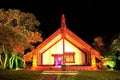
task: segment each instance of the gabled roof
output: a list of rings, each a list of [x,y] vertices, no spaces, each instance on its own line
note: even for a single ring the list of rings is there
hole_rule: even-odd
[[[55,39],[56,39],[55,41],[56,42],[62,39],[65,39],[75,46],[81,50],[86,53],[94,54],[96,57],[97,58],[101,60],[100,55],[100,53],[98,52],[88,44],[76,35],[70,30],[68,29],[66,25],[65,18],[64,13],[61,17],[61,27],[50,36],[38,46],[30,53],[29,53],[23,57],[26,59],[27,59],[31,57],[35,54],[39,52],[38,51],[45,47],[48,43],[54,39]],[[58,36],[60,37],[58,37],[57,36]],[[57,40],[56,38],[57,37],[57,38]]]

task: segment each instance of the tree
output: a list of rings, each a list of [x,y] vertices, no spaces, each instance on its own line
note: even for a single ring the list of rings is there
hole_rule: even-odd
[[[101,38],[100,37],[96,37],[94,40],[94,44],[92,44],[96,47],[94,48],[101,52],[103,57],[104,57],[103,60],[104,65],[103,63],[103,65],[108,67],[109,65],[109,68],[114,69],[120,70],[120,34],[118,34],[114,36],[111,41],[109,46],[108,47],[104,47],[101,43],[103,42]]]
[[[38,26],[39,28],[40,23],[32,13],[27,13],[19,11],[21,10],[15,9],[10,9],[6,10],[4,9],[0,9],[0,63],[4,69],[6,68],[8,63],[7,63],[9,58],[12,65],[14,61],[14,59],[16,63],[15,63],[17,67],[17,60],[21,58],[16,57],[18,56],[21,57],[26,53],[23,52],[27,49],[30,49],[31,50],[35,48],[34,44],[36,44],[42,42],[42,39],[40,31],[38,31]],[[5,50],[11,51],[11,58],[7,56],[10,55],[7,53],[10,53]],[[16,55],[17,55],[17,56],[13,56]]]
[[[100,52],[103,57],[105,57],[107,54],[107,50],[105,46],[105,44],[102,37],[100,36],[98,36],[94,38],[94,41],[92,45],[96,50]]]
[[[2,47],[4,44],[4,47],[9,49],[13,51],[15,53],[21,54],[21,53],[23,54],[25,49],[30,48],[31,50],[35,48],[34,47],[33,43],[41,42],[42,40],[41,34],[37,31],[37,27],[39,27],[40,23],[32,13],[27,13],[19,11],[21,10],[15,9],[10,9],[6,10],[4,9],[0,9],[0,52],[3,52]]]
[[[112,40],[112,41],[109,51],[110,49],[110,53],[113,55],[117,54],[120,55],[120,34],[118,34],[118,36]]]
[[[109,47],[105,47],[105,44],[102,37],[100,36],[96,37],[94,39],[93,45],[96,50],[100,52],[103,57],[102,62],[103,63],[102,66],[108,68],[110,68],[112,71],[116,65],[116,61],[115,58],[114,60],[115,56],[111,55],[109,49]]]
[[[113,58],[116,63],[115,69],[119,69],[120,71],[120,34],[119,34],[115,35],[115,37],[113,39],[109,48],[109,56],[115,56]]]
[[[0,25],[0,52],[3,52],[3,48],[1,47],[5,46],[3,47],[9,49],[13,51],[18,45],[21,46],[19,45],[24,45],[25,47],[26,41],[27,41],[25,36],[23,34],[23,36],[19,34],[21,33],[17,33],[15,29],[14,28],[10,26],[6,26]],[[21,49],[23,52],[22,48]]]

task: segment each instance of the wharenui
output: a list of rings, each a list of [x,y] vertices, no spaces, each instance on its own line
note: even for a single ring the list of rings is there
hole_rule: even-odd
[[[24,56],[24,60],[27,61],[32,60],[32,64],[31,69],[42,70],[62,70],[64,66],[65,71],[66,70],[96,70],[100,68],[101,60],[101,55],[98,51],[93,48],[79,37],[73,33],[70,29],[67,28],[66,21],[64,14],[61,17],[61,24],[60,28],[59,28],[51,35],[45,40],[40,44],[33,50]]]

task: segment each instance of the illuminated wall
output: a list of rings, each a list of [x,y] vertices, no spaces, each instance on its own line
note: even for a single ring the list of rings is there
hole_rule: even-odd
[[[85,63],[85,57],[84,53],[83,53],[77,48],[72,44],[66,40],[65,41],[65,52],[75,52],[75,57],[74,55],[75,63],[66,63],[66,65],[84,65]]]
[[[49,49],[44,52],[42,58],[43,56],[42,61],[43,65],[53,65],[54,63],[54,56],[53,58],[52,54],[63,54],[63,39],[61,40],[55,44],[51,47],[47,48]],[[75,61],[74,63],[66,63],[66,65],[84,65],[85,63],[85,54],[83,53],[77,48],[72,44],[66,40],[65,41],[65,52],[75,52],[75,53],[74,57]]]
[[[53,65],[54,63],[54,56],[53,58],[52,54],[63,54],[63,40],[61,40],[55,44],[51,47],[45,52],[44,52],[43,56],[43,60],[42,61],[43,65]]]

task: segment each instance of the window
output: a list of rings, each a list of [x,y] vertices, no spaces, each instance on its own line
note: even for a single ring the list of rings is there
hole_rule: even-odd
[[[74,54],[76,53],[72,52],[68,52],[64,54],[65,62],[68,63],[74,63]]]

